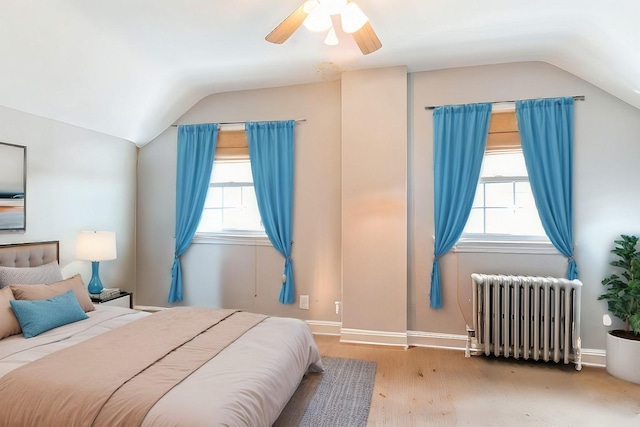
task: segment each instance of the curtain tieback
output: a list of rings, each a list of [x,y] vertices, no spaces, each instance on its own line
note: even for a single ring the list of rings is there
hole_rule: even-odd
[[[569,262],[574,261],[574,257],[573,255],[568,257],[567,258],[567,262]]]

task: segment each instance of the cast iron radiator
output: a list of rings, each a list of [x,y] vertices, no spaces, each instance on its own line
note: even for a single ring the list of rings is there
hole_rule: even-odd
[[[581,370],[580,307],[582,283],[578,280],[570,280],[562,278],[472,274],[473,302],[473,329],[469,329],[466,356],[470,356],[471,352],[515,358],[569,363],[573,362],[577,370]]]

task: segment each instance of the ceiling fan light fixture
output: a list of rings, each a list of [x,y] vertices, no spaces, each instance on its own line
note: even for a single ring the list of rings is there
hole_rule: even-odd
[[[334,28],[332,27],[331,27],[324,41],[325,44],[328,45],[333,46],[338,44],[339,42]]]
[[[354,33],[362,28],[369,20],[362,10],[353,2],[349,2],[344,9],[341,14],[341,18],[342,28],[344,32],[350,34]]]
[[[363,55],[368,55],[380,49],[382,45],[368,18],[352,0],[302,0],[301,4],[267,35],[265,39],[268,43],[283,44],[299,27],[304,26],[308,29],[315,32],[326,32],[325,43],[331,45],[338,44],[336,29],[333,24],[335,15],[328,14],[336,12],[342,23],[341,27],[345,33],[350,33]]]
[[[303,23],[304,26],[311,31],[316,32],[322,32],[332,27],[332,22],[330,16],[325,13],[324,12],[321,7],[315,7],[304,20]]]

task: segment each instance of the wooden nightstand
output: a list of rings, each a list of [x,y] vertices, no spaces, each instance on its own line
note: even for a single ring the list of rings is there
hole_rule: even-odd
[[[92,297],[91,300],[94,304],[122,307],[125,308],[132,308],[132,293],[123,291],[118,295],[102,299]]]

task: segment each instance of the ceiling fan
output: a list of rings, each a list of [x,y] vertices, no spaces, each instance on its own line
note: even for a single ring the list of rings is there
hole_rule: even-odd
[[[342,29],[345,33],[352,34],[356,43],[365,56],[379,49],[382,45],[367,17],[354,1],[344,0],[307,0],[295,10],[270,33],[265,38],[268,42],[279,44],[284,43],[302,24],[312,31],[319,32],[328,31],[325,43],[331,45],[339,44],[333,25],[332,16],[339,16]]]

